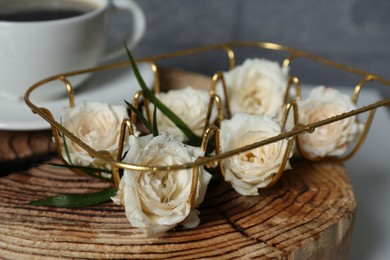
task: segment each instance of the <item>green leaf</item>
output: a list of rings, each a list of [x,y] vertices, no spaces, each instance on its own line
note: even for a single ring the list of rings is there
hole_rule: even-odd
[[[147,86],[140,73],[137,67],[135,60],[126,45],[125,46],[129,60],[135,75],[146,98],[147,98],[165,115],[180,129],[189,140],[190,143],[195,146],[200,146],[202,140],[200,137],[193,133],[191,129],[173,112],[166,106],[161,102]]]
[[[154,95],[152,91],[148,88],[140,73],[136,64],[135,60],[129,50],[126,44],[125,45],[125,46],[127,53],[131,66],[139,84],[140,84],[142,90],[146,97],[151,101],[155,100],[154,99]]]
[[[149,131],[153,133],[153,128],[149,121],[147,120],[139,110],[130,103],[125,100],[125,102],[127,105],[137,116],[143,123],[148,129]]]
[[[61,207],[66,208],[78,208],[96,205],[102,203],[110,201],[112,196],[115,196],[117,192],[115,188],[110,188],[105,190],[93,193],[79,194],[71,194],[55,197],[51,197],[35,200],[28,203],[28,205],[41,206]]]
[[[154,104],[153,119],[153,135],[154,137],[159,135],[157,120],[157,108]]]
[[[195,146],[200,146],[201,142],[202,144],[202,140],[200,137],[193,133],[191,129],[175,114],[159,100],[158,101],[157,97],[154,103],[160,110],[160,111],[168,117],[184,134],[188,139],[191,144]]]

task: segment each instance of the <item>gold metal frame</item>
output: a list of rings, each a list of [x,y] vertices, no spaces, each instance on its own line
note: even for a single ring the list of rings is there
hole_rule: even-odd
[[[75,103],[73,89],[67,78],[81,74],[114,69],[129,66],[129,62],[121,62],[57,75],[44,79],[35,84],[26,91],[24,99],[27,105],[31,108],[32,112],[37,114],[50,123],[56,143],[60,144],[60,134],[64,135],[85,150],[91,157],[99,159],[112,166],[112,172],[115,183],[118,187],[120,178],[118,173],[119,169],[125,169],[154,172],[187,169],[193,169],[193,181],[198,173],[200,167],[207,165],[218,165],[222,174],[225,174],[221,160],[244,152],[285,139],[287,139],[288,143],[280,169],[275,175],[268,187],[276,183],[282,174],[294,142],[297,141],[297,147],[302,156],[310,160],[317,160],[317,158],[312,158],[301,149],[297,136],[304,133],[311,133],[317,128],[337,121],[369,111],[370,113],[366,122],[364,131],[356,145],[348,155],[335,159],[344,160],[351,158],[361,146],[367,134],[377,108],[390,105],[390,98],[320,121],[305,125],[299,123],[297,105],[295,100],[286,104],[286,110],[282,120],[285,125],[289,111],[293,109],[295,126],[292,130],[264,140],[232,150],[224,152],[220,152],[219,129],[215,126],[209,126],[210,113],[215,102],[219,110],[219,121],[223,120],[221,102],[215,91],[218,82],[222,82],[226,96],[226,88],[222,72],[216,72],[212,78],[212,84],[210,90],[210,102],[201,149],[205,151],[210,138],[214,133],[215,143],[215,155],[207,157],[200,157],[193,162],[179,165],[157,166],[150,166],[127,164],[120,161],[120,157],[113,158],[104,151],[96,151],[85,143],[54,119],[53,115],[47,108],[39,107],[30,101],[30,94],[39,87],[51,81],[59,80],[63,82],[67,89],[69,96],[69,106],[73,107]],[[208,46],[179,51],[138,59],[136,63],[145,62],[149,63],[154,73],[154,89],[157,93],[160,89],[158,70],[155,61],[182,56],[186,56],[213,51],[223,51],[227,56],[230,69],[234,68],[236,63],[234,48],[259,48],[287,53],[281,66],[290,66],[295,59],[301,58],[326,65],[345,72],[354,74],[361,77],[355,88],[352,99],[356,104],[361,89],[367,82],[376,81],[390,87],[390,81],[380,76],[341,64],[329,60],[297,49],[273,43],[263,42],[233,42],[229,43]],[[288,89],[293,86],[296,88],[296,100],[301,98],[300,80],[296,77],[291,77],[288,83]],[[127,128],[131,134],[133,130],[129,120],[123,122],[120,142],[122,142]],[[138,106],[142,93],[138,91],[134,97],[135,105]],[[229,102],[225,102],[227,115],[230,116]],[[193,205],[194,193],[192,192],[189,199],[190,205]],[[60,155],[62,151],[58,144],[57,148]],[[134,121],[136,117],[132,115],[130,120]],[[197,186],[194,182],[192,191]],[[287,102],[287,91],[284,102]],[[122,149],[122,143],[120,145],[120,152]],[[147,115],[150,119],[150,111]]]

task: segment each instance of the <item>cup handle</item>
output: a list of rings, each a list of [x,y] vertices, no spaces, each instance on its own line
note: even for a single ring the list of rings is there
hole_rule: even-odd
[[[114,11],[125,10],[132,14],[134,19],[132,19],[134,31],[130,33],[125,41],[129,49],[132,49],[141,39],[144,34],[146,26],[146,21],[144,13],[142,9],[134,1],[130,0],[112,0],[112,7]],[[101,63],[106,63],[111,61],[117,58],[125,55],[126,53],[124,46],[120,44],[117,48],[115,48],[104,55],[102,59],[101,58]]]

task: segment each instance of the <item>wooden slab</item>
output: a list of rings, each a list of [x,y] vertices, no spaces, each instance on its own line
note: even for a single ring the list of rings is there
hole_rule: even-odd
[[[4,175],[16,169],[27,169],[33,165],[33,164],[41,162],[50,158],[50,156],[56,153],[55,145],[52,140],[51,131],[47,130],[48,131],[0,131],[0,176]]]
[[[37,258],[41,259],[64,258],[92,258],[96,259],[141,258],[155,259],[168,258],[195,259],[209,257],[221,259],[245,258],[306,259],[347,259],[351,238],[356,202],[343,166],[336,163],[318,163],[312,164],[302,161],[293,165],[294,169],[286,172],[280,183],[271,189],[262,191],[259,197],[242,197],[227,185],[222,183],[209,191],[205,200],[200,209],[202,222],[198,228],[191,230],[178,229],[156,238],[145,238],[138,229],[130,227],[123,209],[111,203],[82,209],[71,209],[25,206],[28,201],[43,197],[71,193],[93,192],[107,187],[106,183],[76,174],[66,169],[60,169],[45,165],[34,167],[27,171],[15,172],[0,179],[0,256],[15,259]]]

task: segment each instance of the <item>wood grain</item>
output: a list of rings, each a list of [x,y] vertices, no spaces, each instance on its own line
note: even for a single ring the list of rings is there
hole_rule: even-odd
[[[138,229],[130,227],[123,209],[111,203],[82,209],[71,209],[25,206],[28,201],[43,197],[71,193],[93,192],[108,187],[106,183],[73,173],[66,169],[61,169],[46,165],[34,167],[27,171],[13,173],[6,177],[0,179],[0,255],[5,258],[16,259],[34,258],[45,259],[60,258],[67,259],[125,259],[134,258],[157,259],[175,258],[186,259],[212,258],[219,259],[254,258],[277,259],[347,259],[356,204],[354,196],[343,166],[336,163],[310,163],[302,161],[293,165],[294,170],[287,171],[279,184],[271,189],[261,191],[260,196],[250,197],[239,196],[231,187],[223,183],[211,189],[200,209],[201,223],[198,228],[190,230],[178,228],[174,231],[156,238],[145,238]]]
[[[56,151],[54,143],[52,141],[51,131],[47,130],[48,131],[0,131],[0,176],[8,173],[13,170],[27,169],[35,163],[41,162],[50,158]]]

